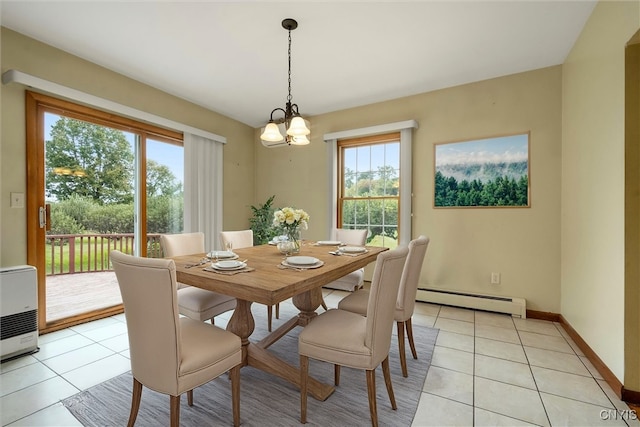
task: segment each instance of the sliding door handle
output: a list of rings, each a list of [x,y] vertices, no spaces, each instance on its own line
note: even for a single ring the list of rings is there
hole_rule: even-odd
[[[47,231],[51,231],[50,216],[51,213],[50,204],[47,204],[43,207],[39,207],[39,224],[40,228],[44,228]]]

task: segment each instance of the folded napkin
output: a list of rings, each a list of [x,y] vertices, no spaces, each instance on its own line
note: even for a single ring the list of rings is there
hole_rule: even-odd
[[[367,253],[368,251],[369,250],[365,250],[365,251],[357,253],[350,253],[340,252],[340,256],[347,256],[356,257]]]
[[[247,267],[237,270],[217,270],[211,267],[207,267],[202,270],[209,272],[213,272],[218,274],[229,275],[234,275],[239,273],[250,272],[255,270],[255,268]]]

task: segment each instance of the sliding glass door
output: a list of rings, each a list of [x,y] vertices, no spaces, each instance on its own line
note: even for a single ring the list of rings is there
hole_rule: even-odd
[[[28,263],[37,267],[39,275],[39,329],[50,330],[113,314],[122,310],[120,293],[109,260],[109,252],[115,249],[140,256],[160,257],[159,233],[182,232],[182,215],[183,151],[181,135],[176,133],[38,94],[27,93],[28,199]]]

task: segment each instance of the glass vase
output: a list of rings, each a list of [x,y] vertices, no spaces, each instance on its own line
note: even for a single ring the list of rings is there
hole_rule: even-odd
[[[289,241],[291,245],[291,254],[298,254],[300,251],[301,244],[300,235],[300,231],[297,227],[292,229],[288,229],[286,234]]]

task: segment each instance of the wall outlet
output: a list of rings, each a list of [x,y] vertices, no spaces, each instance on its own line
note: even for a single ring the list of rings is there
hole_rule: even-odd
[[[491,284],[500,284],[500,273],[491,272]]]

